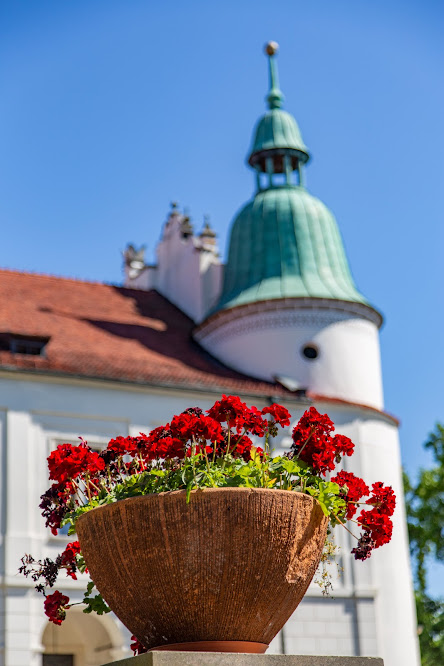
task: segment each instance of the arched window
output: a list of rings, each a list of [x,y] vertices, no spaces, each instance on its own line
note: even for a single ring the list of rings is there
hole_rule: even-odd
[[[130,652],[116,621],[109,615],[101,617],[82,613],[81,606],[68,611],[67,616],[60,627],[48,622],[44,630],[42,640],[43,647],[42,666],[99,666],[129,656]]]

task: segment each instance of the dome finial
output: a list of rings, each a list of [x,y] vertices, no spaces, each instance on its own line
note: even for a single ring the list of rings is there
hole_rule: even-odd
[[[269,60],[269,68],[270,90],[266,98],[270,109],[281,108],[283,103],[284,97],[279,87],[278,71],[274,56],[278,53],[279,47],[278,43],[274,41],[270,41],[265,45],[264,50]]]

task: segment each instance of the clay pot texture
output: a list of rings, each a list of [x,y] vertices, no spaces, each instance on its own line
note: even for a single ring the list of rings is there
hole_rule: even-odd
[[[193,491],[187,505],[185,491],[175,491],[132,498],[94,509],[80,517],[77,523],[77,533],[87,566],[98,589],[111,608],[132,633],[148,648],[171,644],[202,641],[246,641],[268,645],[300,603],[317,568],[325,541],[328,521],[317,502],[309,495],[283,490],[236,488],[217,488]]]

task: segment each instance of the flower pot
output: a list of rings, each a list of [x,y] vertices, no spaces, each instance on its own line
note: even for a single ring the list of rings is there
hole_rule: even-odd
[[[219,650],[223,641],[225,651],[239,652],[264,651],[300,603],[317,568],[325,541],[328,522],[316,500],[308,495],[282,490],[237,488],[218,488],[193,491],[187,505],[185,490],[126,499],[88,512],[78,519],[77,529],[82,551],[93,580],[110,607],[134,635],[148,648],[176,649],[176,644],[201,643],[191,649],[206,651]]]

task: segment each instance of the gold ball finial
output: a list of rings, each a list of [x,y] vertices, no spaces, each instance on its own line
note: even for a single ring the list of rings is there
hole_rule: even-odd
[[[264,49],[266,54],[270,56],[274,55],[278,52],[279,48],[279,44],[274,41],[270,41],[265,45]]]

